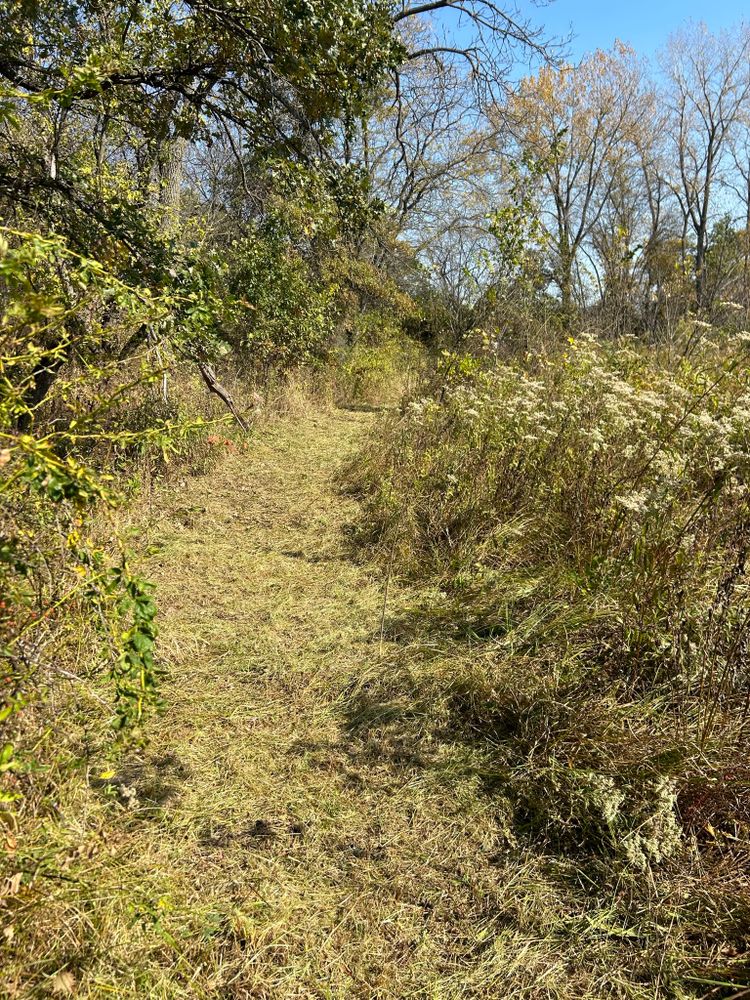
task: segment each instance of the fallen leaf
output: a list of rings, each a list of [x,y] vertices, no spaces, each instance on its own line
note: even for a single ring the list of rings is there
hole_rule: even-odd
[[[75,991],[76,981],[72,973],[68,971],[61,971],[54,976],[52,984],[52,989],[54,993],[61,995],[72,995]]]

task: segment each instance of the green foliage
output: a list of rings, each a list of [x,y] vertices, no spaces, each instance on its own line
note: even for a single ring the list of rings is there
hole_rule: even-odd
[[[211,142],[231,128],[241,128],[247,149],[285,159],[309,159],[310,143],[323,152],[338,120],[356,120],[386,68],[393,66],[403,52],[392,31],[389,5],[365,0],[330,0],[312,5],[296,0],[241,12],[224,0],[213,5],[189,4],[183,9],[159,0],[132,4],[109,0],[93,11],[88,3],[67,0],[53,10],[38,4],[11,4],[14,13],[2,17],[0,93],[9,140],[6,155],[0,158],[0,194],[57,225],[79,249],[91,252],[105,240],[112,240],[141,271],[163,267],[162,241],[149,239],[159,228],[159,212],[143,210],[154,198],[154,174],[164,163],[164,152],[182,139]],[[138,169],[130,172],[121,156],[104,155],[118,148],[131,149]],[[84,137],[100,127],[97,152]],[[339,187],[352,187],[352,171],[341,173]]]
[[[355,342],[354,346],[341,352],[341,367],[338,381],[345,400],[374,405],[392,401],[399,393],[409,389],[408,378],[417,376],[424,360],[417,346],[397,330],[380,337],[376,344],[365,338]]]
[[[230,251],[233,262],[228,279],[229,289],[238,299],[234,337],[241,354],[260,370],[267,369],[284,370],[320,359],[326,353],[333,328],[332,292],[328,289],[319,287],[312,281],[306,262],[294,249],[288,236],[280,227],[271,226],[254,231],[233,244]]]
[[[146,356],[125,365],[110,353],[113,340],[145,326],[156,333],[174,322],[174,312],[181,313],[190,338],[188,318],[201,310],[200,294],[184,289],[158,298],[146,288],[124,284],[96,261],[71,252],[62,240],[6,230],[0,265],[4,309],[0,366],[0,575],[3,674],[2,717],[9,726],[21,709],[55,689],[66,646],[78,630],[92,643],[84,679],[97,685],[99,676],[108,677],[114,694],[116,728],[131,731],[157,702],[158,673],[153,656],[155,606],[146,583],[133,574],[114,537],[103,546],[96,537],[104,513],[119,504],[116,469],[134,449],[156,448],[166,456],[202,424],[159,419],[138,430],[122,418],[133,401],[161,379],[161,371]]]
[[[519,288],[528,294],[536,289],[541,279],[543,268],[543,252],[549,242],[540,218],[541,212],[538,185],[544,170],[544,163],[533,159],[529,152],[525,151],[520,162],[514,162],[509,165],[510,181],[505,202],[492,213],[489,222],[489,230],[495,241],[490,256],[494,276],[502,289]]]
[[[138,577],[129,574],[126,566],[112,567],[107,588],[108,593],[116,596],[116,608],[120,619],[132,623],[121,635],[119,640],[120,652],[112,671],[115,688],[117,714],[115,726],[120,730],[140,722],[147,707],[158,704],[158,683],[159,671],[154,660],[154,644],[159,632],[155,624],[156,606],[152,596],[153,586]]]

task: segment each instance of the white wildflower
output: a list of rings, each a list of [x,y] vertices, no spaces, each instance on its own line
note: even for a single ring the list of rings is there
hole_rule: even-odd
[[[647,510],[648,502],[648,494],[644,492],[634,491],[630,493],[614,497],[616,503],[627,510],[637,513],[642,513]]]

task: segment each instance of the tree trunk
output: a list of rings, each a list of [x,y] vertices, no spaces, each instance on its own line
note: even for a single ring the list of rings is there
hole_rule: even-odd
[[[164,232],[171,234],[178,230],[180,219],[181,192],[184,175],[184,161],[186,149],[186,140],[181,137],[176,137],[166,143],[157,161],[157,202],[161,210],[161,227]]]
[[[573,265],[573,258],[568,247],[562,247],[560,254],[560,266],[559,283],[561,295],[561,305],[563,317],[563,322],[566,329],[571,326],[573,318],[573,279],[572,275]]]
[[[705,303],[706,291],[706,275],[705,268],[706,238],[705,227],[703,222],[698,230],[697,237],[695,264],[695,280],[696,308],[698,313],[700,313]]]

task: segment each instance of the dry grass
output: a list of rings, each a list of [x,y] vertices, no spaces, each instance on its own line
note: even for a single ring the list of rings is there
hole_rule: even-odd
[[[249,453],[229,452],[209,476],[171,484],[172,495],[143,513],[138,529],[141,548],[158,547],[147,568],[159,583],[163,645],[170,667],[165,714],[153,723],[146,752],[120,763],[113,779],[96,777],[105,763],[95,737],[81,746],[86,700],[64,725],[72,748],[61,757],[57,737],[37,821],[27,836],[8,837],[10,868],[24,877],[6,883],[0,902],[0,996],[31,998],[73,993],[81,998],[374,998],[529,998],[674,998],[722,995],[686,979],[686,955],[701,963],[699,925],[654,920],[647,903],[657,889],[649,875],[629,880],[601,864],[541,848],[511,829],[506,800],[493,788],[492,755],[453,728],[451,678],[475,668],[485,676],[481,649],[424,639],[379,641],[384,571],[351,559],[346,530],[356,508],[332,486],[332,475],[372,423],[368,414],[329,411],[269,424],[252,440]],[[676,905],[686,878],[693,884],[700,873],[677,871],[670,882]],[[409,596],[391,589],[394,608]],[[88,753],[88,770],[74,763]],[[719,919],[707,911],[695,921]]]

